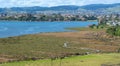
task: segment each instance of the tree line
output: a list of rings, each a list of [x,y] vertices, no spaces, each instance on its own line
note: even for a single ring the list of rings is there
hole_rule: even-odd
[[[0,20],[12,20],[25,21],[82,21],[93,20],[97,20],[97,17],[96,17],[92,15],[88,16],[86,15],[80,16],[82,15],[69,15],[55,14],[48,14],[50,15],[46,14],[48,15],[44,14],[19,14],[15,15],[11,15],[13,16],[9,15],[5,15],[0,17]]]

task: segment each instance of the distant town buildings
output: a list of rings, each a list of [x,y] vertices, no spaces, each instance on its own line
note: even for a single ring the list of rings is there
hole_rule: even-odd
[[[120,25],[120,15],[118,14],[113,14],[111,15],[107,15],[99,16],[98,19],[99,24],[106,24],[110,26],[113,26]]]

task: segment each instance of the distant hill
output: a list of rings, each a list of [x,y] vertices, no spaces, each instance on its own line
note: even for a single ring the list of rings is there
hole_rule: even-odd
[[[8,9],[4,8],[0,8],[0,12],[3,11],[7,10],[14,11],[18,11],[16,12],[21,11],[25,11],[27,12],[32,11],[30,12],[37,11],[51,11],[49,10],[53,11],[57,11],[70,10],[75,10],[79,9],[79,6],[75,6],[70,5],[66,6],[62,6],[48,7],[41,7],[37,6],[33,7],[18,7],[6,8]]]
[[[50,7],[50,10],[76,10],[80,8],[80,6],[69,5],[67,6],[62,6]]]
[[[115,3],[117,4],[93,4],[82,6],[67,5],[60,6],[48,7],[41,7],[37,6],[31,7],[19,7],[5,8],[0,8],[0,13],[11,12],[28,12],[32,13],[38,11],[57,11],[55,12],[62,11],[66,11],[64,12],[69,11],[77,11],[84,12],[82,11],[86,12],[89,11],[89,12],[93,11],[91,12],[119,12],[120,14],[120,3]]]
[[[118,6],[120,6],[120,3],[116,3],[118,4],[93,4],[82,6],[80,7],[87,10],[92,10],[103,9],[110,8]]]

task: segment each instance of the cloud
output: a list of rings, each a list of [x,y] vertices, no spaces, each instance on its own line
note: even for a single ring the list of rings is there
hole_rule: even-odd
[[[0,4],[1,6],[0,7],[23,7],[36,6],[52,6],[65,5],[77,5],[82,6],[80,5],[94,4],[98,4],[103,3],[103,4],[107,3],[105,4],[116,3],[120,3],[120,0],[0,0]]]

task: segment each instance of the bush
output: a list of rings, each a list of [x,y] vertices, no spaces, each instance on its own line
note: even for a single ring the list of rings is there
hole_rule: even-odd
[[[93,24],[93,25],[88,26],[91,28],[97,28],[97,25]]]
[[[109,28],[108,28],[106,32],[109,34],[117,36],[120,36],[120,26],[114,26]]]
[[[120,47],[118,50],[118,53],[120,53]]]

